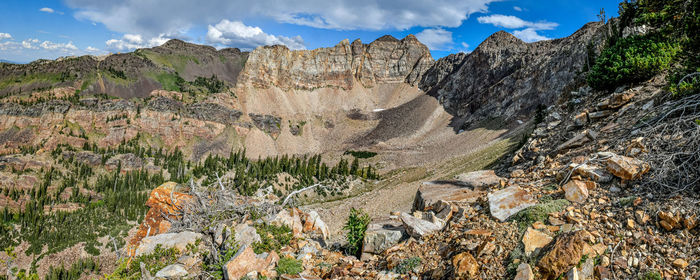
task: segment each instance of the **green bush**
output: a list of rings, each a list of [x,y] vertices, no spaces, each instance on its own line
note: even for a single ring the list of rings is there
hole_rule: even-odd
[[[410,272],[418,266],[421,262],[421,258],[417,257],[412,257],[401,260],[400,263],[395,267],[394,267],[393,271],[400,274],[406,274]]]
[[[276,270],[279,275],[283,274],[287,274],[294,275],[301,273],[303,270],[302,262],[293,258],[288,257],[284,257],[279,260]]]
[[[562,210],[570,204],[566,199],[557,199],[538,204],[534,206],[529,207],[519,212],[511,219],[517,222],[520,230],[524,230],[528,227],[533,223],[538,221],[543,222],[547,218],[549,213],[557,212]]]
[[[360,209],[351,208],[350,214],[346,223],[343,229],[348,231],[346,235],[346,238],[348,242],[347,249],[347,253],[353,255],[358,256],[361,248],[365,233],[370,222],[370,218],[369,215]]]
[[[180,251],[175,248],[164,249],[158,244],[152,253],[133,258],[130,262],[126,259],[122,259],[113,273],[105,276],[105,279],[141,279],[140,263],[144,263],[146,269],[153,275],[158,271],[168,265],[175,263],[181,254]]]
[[[645,35],[643,36],[632,36],[625,38],[618,39],[612,46],[605,48],[597,59],[587,76],[587,82],[592,88],[599,89],[611,89],[621,85],[642,81],[650,78],[669,67],[680,50],[680,44],[673,42],[669,42],[656,35]]]
[[[252,247],[256,254],[260,254],[266,252],[273,251],[273,250],[278,252],[283,247],[289,244],[293,236],[292,230],[288,226],[284,225],[280,226],[265,224],[255,224],[256,232],[261,236],[261,241],[253,243]]]

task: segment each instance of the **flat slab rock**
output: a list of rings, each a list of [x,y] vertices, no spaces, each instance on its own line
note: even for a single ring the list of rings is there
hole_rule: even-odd
[[[484,189],[501,184],[501,182],[505,182],[505,179],[496,175],[494,170],[479,170],[460,174],[455,176],[455,179],[461,182],[466,185],[471,187],[475,189]]]
[[[181,251],[185,251],[187,245],[195,243],[197,239],[202,239],[202,234],[189,231],[183,231],[185,232],[173,233],[168,233],[160,234],[143,238],[141,243],[135,251],[135,256],[145,255],[153,252],[158,245],[165,249],[170,248],[175,248]]]
[[[486,191],[475,190],[458,182],[434,181],[422,183],[417,192],[413,206],[413,210],[424,211],[430,210],[432,206],[440,201],[451,202],[473,203],[486,194]]]
[[[400,217],[406,230],[408,234],[417,239],[419,239],[433,232],[440,230],[441,228],[440,226],[428,221],[421,219],[415,217],[409,214],[405,213],[401,213]]]
[[[526,208],[535,205],[537,201],[531,193],[524,189],[517,186],[510,186],[510,187],[492,192],[487,195],[489,203],[489,208],[492,216],[503,222],[509,218],[509,217]]]

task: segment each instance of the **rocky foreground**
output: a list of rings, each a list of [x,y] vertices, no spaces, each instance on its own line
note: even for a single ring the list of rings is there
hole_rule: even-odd
[[[424,182],[417,192],[411,213],[393,212],[380,219],[374,219],[367,227],[359,257],[345,254],[343,244],[328,244],[328,229],[316,212],[277,206],[278,197],[261,192],[255,197],[237,197],[233,200],[240,211],[237,218],[208,226],[196,226],[186,204],[197,197],[197,192],[177,191],[168,185],[159,187],[152,193],[149,217],[132,240],[136,257],[152,250],[157,245],[178,247],[185,255],[150,277],[145,270],[141,277],[171,278],[204,276],[198,264],[204,254],[187,251],[188,243],[213,251],[225,249],[227,238],[237,241],[236,251],[221,268],[226,279],[277,277],[284,279],[447,279],[698,279],[700,275],[700,249],[697,202],[681,193],[670,197],[662,191],[645,187],[658,175],[659,169],[652,153],[653,138],[664,139],[665,135],[645,135],[649,128],[637,122],[645,116],[654,115],[665,94],[656,78],[635,88],[619,88],[613,92],[595,92],[584,86],[570,93],[570,97],[547,109],[542,120],[523,147],[493,170],[475,171],[459,175],[451,180]],[[263,237],[252,228],[262,224],[285,225],[293,232],[289,243],[276,250],[256,254],[250,247]],[[293,274],[280,274],[281,258],[299,260],[301,268]],[[693,139],[675,138],[680,145]],[[254,214],[244,205],[263,210]]]

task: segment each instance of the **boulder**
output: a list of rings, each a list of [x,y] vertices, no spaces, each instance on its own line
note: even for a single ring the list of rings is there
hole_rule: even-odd
[[[523,237],[522,241],[524,245],[524,251],[527,257],[531,254],[536,250],[544,247],[550,243],[554,239],[546,234],[540,231],[534,229],[531,227],[526,230],[526,231]]]
[[[649,171],[650,167],[648,164],[640,160],[624,156],[617,155],[613,155],[607,159],[607,170],[614,175],[622,179],[627,180],[633,180],[638,179],[644,174]]]
[[[172,220],[177,219],[181,216],[184,206],[192,200],[192,195],[176,191],[179,189],[185,189],[174,182],[166,182],[153,190],[146,202],[146,206],[150,207],[135,236],[130,240],[129,253],[133,255],[133,249],[137,247],[143,238],[167,232],[170,228],[171,224],[165,217]]]
[[[488,194],[489,208],[492,216],[503,222],[511,216],[528,207],[536,205],[536,201],[531,193],[517,186],[510,186],[510,187],[492,192]]]
[[[239,245],[244,246],[251,246],[253,243],[261,241],[261,237],[258,234],[256,229],[246,224],[238,224],[235,228],[235,239]]]
[[[240,278],[253,271],[263,273],[273,270],[279,260],[279,256],[273,251],[269,252],[266,256],[262,257],[257,256],[249,246],[242,246],[239,250],[224,266],[224,279],[231,280]]]
[[[577,265],[584,253],[593,251],[587,243],[586,241],[591,234],[583,230],[573,232],[560,234],[552,247],[538,262],[538,266],[543,276],[547,279],[553,279],[566,272],[573,266]]]
[[[171,248],[175,248],[181,252],[186,250],[187,245],[195,243],[202,238],[202,234],[189,231],[183,231],[185,232],[173,233],[166,233],[153,236],[145,237],[134,251],[134,256],[138,256],[152,253],[159,244],[163,249]]]
[[[570,201],[576,203],[584,203],[589,195],[588,188],[586,182],[581,181],[577,180],[571,180],[562,187],[565,192],[565,198]]]
[[[417,239],[419,239],[426,235],[430,234],[441,229],[440,226],[425,220],[417,218],[413,216],[406,213],[401,213],[400,217],[403,224],[408,234]]]
[[[309,213],[304,215],[303,218],[304,223],[303,232],[313,232],[321,234],[324,240],[326,240],[330,237],[330,233],[328,228],[326,224],[321,220],[320,216],[317,212],[312,210]]]
[[[452,262],[456,276],[460,278],[473,279],[478,276],[479,265],[476,259],[468,252],[462,252],[453,257]]]
[[[468,186],[474,189],[487,189],[490,187],[499,185],[506,180],[501,177],[497,176],[493,170],[479,170],[460,174],[455,176],[455,179]]]
[[[479,197],[482,197],[487,193],[481,190],[476,190],[457,182],[432,181],[422,183],[417,192],[413,206],[413,210],[426,211],[435,208],[435,204],[440,201],[452,203],[454,202],[461,203],[473,203],[477,201]]]
[[[529,264],[525,263],[520,263],[522,264],[519,264],[516,271],[516,275],[514,279],[515,280],[532,280],[534,279],[534,275],[532,270]]]
[[[394,220],[384,220],[372,221],[368,226],[363,240],[362,253],[362,259],[366,259],[369,255],[365,254],[379,254],[391,247],[399,243],[399,241],[403,239],[406,234],[406,232],[402,225],[402,223]]]
[[[173,279],[177,279],[185,277],[189,274],[182,264],[171,264],[158,271],[155,276],[156,278]]]

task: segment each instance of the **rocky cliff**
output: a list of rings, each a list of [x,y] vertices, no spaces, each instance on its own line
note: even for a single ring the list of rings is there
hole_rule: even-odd
[[[265,46],[259,47],[252,52],[240,77],[241,85],[249,85],[255,88],[266,88],[273,86],[286,90],[295,89],[301,89],[310,90],[325,87],[334,87],[348,90],[355,87],[357,82],[362,87],[372,87],[381,83],[397,83],[406,82],[415,86],[422,75],[434,62],[427,47],[420,43],[412,34],[400,40],[388,35],[380,38],[369,44],[364,44],[358,39],[351,43],[346,39],[334,47],[309,50],[293,51],[283,46]]]
[[[538,104],[552,104],[566,88],[570,88],[581,82],[581,73],[587,63],[589,46],[600,46],[604,38],[606,26],[598,21],[587,24],[569,37],[532,43],[526,43],[506,32],[500,31],[490,36],[469,54],[454,54],[441,59],[430,68],[422,78],[419,87],[430,95],[436,97],[451,114],[464,118],[467,126],[481,120],[489,118],[500,118],[504,120],[512,120],[518,118],[526,119],[533,115]]]

